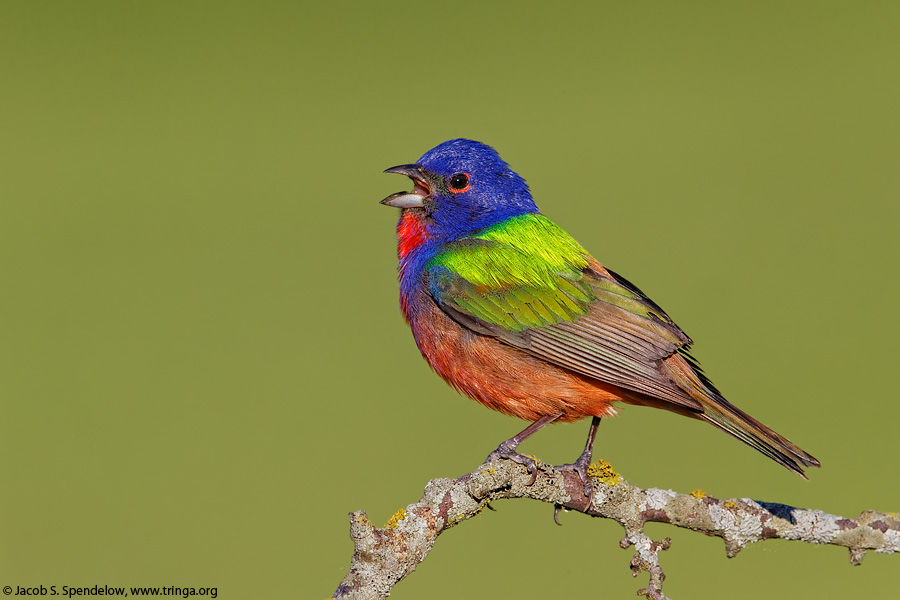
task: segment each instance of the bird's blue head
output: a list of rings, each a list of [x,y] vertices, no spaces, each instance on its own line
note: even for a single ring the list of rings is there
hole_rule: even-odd
[[[403,208],[422,208],[429,237],[438,241],[451,241],[518,215],[538,212],[524,179],[514,172],[492,147],[482,143],[465,139],[455,139],[443,143],[424,154],[417,163],[392,167],[384,172],[408,175],[415,184],[413,191],[393,194],[381,202],[386,205]]]

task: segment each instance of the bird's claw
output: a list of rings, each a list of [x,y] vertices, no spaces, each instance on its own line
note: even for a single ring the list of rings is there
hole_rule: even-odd
[[[590,507],[590,502],[593,497],[593,487],[590,476],[587,471],[589,466],[589,460],[583,454],[575,463],[560,465],[556,468],[560,470],[568,470],[573,471],[578,474],[582,482],[584,495],[589,501],[588,507]]]
[[[484,462],[490,462],[496,459],[506,459],[511,460],[526,467],[531,477],[529,481],[526,485],[530,486],[534,484],[536,480],[538,470],[536,461],[531,457],[521,454],[510,448],[504,442],[495,450],[490,453]]]

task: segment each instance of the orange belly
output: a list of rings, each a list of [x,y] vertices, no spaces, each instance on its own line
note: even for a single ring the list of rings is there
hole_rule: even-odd
[[[558,421],[576,421],[589,416],[615,416],[614,400],[637,403],[638,398],[626,390],[588,378],[558,367],[490,337],[479,335],[461,326],[449,317],[424,292],[416,292],[406,315],[420,351],[433,369],[454,388],[491,409],[529,421],[534,421],[544,416],[562,414]]]

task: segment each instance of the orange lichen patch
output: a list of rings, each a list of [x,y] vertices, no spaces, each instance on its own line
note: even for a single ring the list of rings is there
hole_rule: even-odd
[[[399,522],[407,517],[407,511],[403,508],[401,508],[392,516],[384,527],[386,529],[394,529],[398,527]]]
[[[728,509],[737,507],[737,503],[733,501],[727,501],[723,503],[723,506]]]
[[[623,477],[615,471],[611,464],[602,459],[600,459],[589,465],[587,472],[588,476],[592,477],[609,486],[613,486],[623,481]]]
[[[701,499],[707,496],[707,494],[704,490],[700,489],[696,489],[689,494],[697,499]]]

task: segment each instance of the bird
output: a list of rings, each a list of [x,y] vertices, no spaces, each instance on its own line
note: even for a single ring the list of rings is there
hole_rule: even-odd
[[[442,143],[425,153],[416,163],[390,167],[383,172],[404,175],[411,179],[414,189],[390,195],[380,203],[401,209],[396,231],[401,310],[421,354],[433,370],[453,388],[489,408],[531,422],[523,431],[500,444],[487,459],[508,458],[526,466],[536,481],[535,459],[516,452],[520,443],[551,422],[571,422],[592,418],[584,450],[575,462],[560,466],[578,472],[588,498],[592,487],[587,473],[600,420],[617,415],[616,403],[658,408],[712,424],[805,479],[804,467],[820,467],[818,459],[727,401],[703,371],[691,352],[692,340],[663,310],[636,286],[595,259],[569,234],[540,212],[524,179],[511,168],[490,145],[460,137]]]

